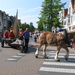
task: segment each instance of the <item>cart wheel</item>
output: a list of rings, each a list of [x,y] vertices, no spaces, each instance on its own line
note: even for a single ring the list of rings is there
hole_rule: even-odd
[[[21,46],[20,52],[23,53],[24,51],[24,46]]]
[[[4,40],[2,40],[1,43],[1,47],[4,47]]]
[[[29,50],[28,49],[26,46],[24,49],[24,53],[25,53]]]

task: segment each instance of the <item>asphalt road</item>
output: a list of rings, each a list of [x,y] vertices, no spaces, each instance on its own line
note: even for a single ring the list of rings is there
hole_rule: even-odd
[[[69,59],[67,62],[64,58],[65,53],[66,53],[64,49],[61,49],[61,51],[59,55],[60,61],[61,62],[58,62],[54,61],[55,51],[56,51],[56,47],[52,47],[48,46],[47,51],[47,53],[48,59],[43,59],[42,50],[43,47],[40,49],[39,56],[38,58],[35,58],[34,54],[36,50],[36,45],[37,47],[38,43],[36,43],[32,40],[34,39],[30,39],[29,48],[27,53],[20,53],[20,51],[16,49],[11,48],[7,45],[6,44],[4,48],[0,47],[0,75],[75,75],[75,70],[74,72],[75,68],[75,50],[74,50],[70,48],[69,47],[70,52]]]

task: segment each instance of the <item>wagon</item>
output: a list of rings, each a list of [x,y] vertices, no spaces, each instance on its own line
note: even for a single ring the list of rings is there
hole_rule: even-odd
[[[4,47],[4,44],[9,44],[7,45],[13,48],[19,49],[21,53],[23,53],[27,52],[27,47],[26,49],[24,39],[18,38],[8,39],[10,38],[2,38],[1,45],[1,47]]]

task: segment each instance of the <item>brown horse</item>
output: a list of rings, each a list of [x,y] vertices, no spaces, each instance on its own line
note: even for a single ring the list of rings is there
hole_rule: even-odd
[[[56,54],[54,59],[58,61],[59,59],[58,60],[58,55],[60,51],[61,48],[64,48],[66,51],[65,59],[68,60],[69,55],[69,51],[66,45],[68,43],[66,43],[64,38],[66,37],[61,33],[55,33],[49,32],[45,32],[41,34],[39,38],[39,46],[38,44],[37,49],[35,53],[35,57],[38,58],[39,50],[40,49],[42,45],[44,45],[43,52],[43,57],[46,58],[47,58],[46,53],[46,47],[49,45],[53,46],[57,46]],[[75,34],[75,32],[71,32],[73,33],[68,33],[68,38],[66,39],[70,40],[74,38],[73,37]]]

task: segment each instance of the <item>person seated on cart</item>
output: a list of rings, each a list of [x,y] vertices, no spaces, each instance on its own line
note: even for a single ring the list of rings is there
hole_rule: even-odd
[[[7,30],[5,30],[4,34],[3,32],[3,36],[2,40],[6,40],[4,39],[8,38],[9,31]]]
[[[8,34],[8,38],[13,39],[11,38],[15,38],[15,33],[14,35],[13,30],[10,30],[10,33]]]
[[[9,31],[7,29],[3,34],[4,39],[5,38],[8,38]]]
[[[7,30],[5,30],[4,34],[3,32],[3,37],[1,43],[5,43],[3,42],[7,39],[5,38],[8,38],[9,31]],[[8,43],[6,42],[5,42],[6,44]]]
[[[21,37],[24,31],[21,29],[20,29],[19,34]]]
[[[15,37],[15,33],[14,35],[13,30],[10,30],[10,33],[8,34],[9,42],[10,43],[14,42],[16,40]]]
[[[23,35],[22,35],[24,31],[21,29],[19,31],[19,39],[22,40],[23,40]]]
[[[20,40],[23,40],[23,35],[22,35],[24,31],[21,29],[20,28],[19,34]]]
[[[10,28],[10,30],[13,30],[13,24]]]

